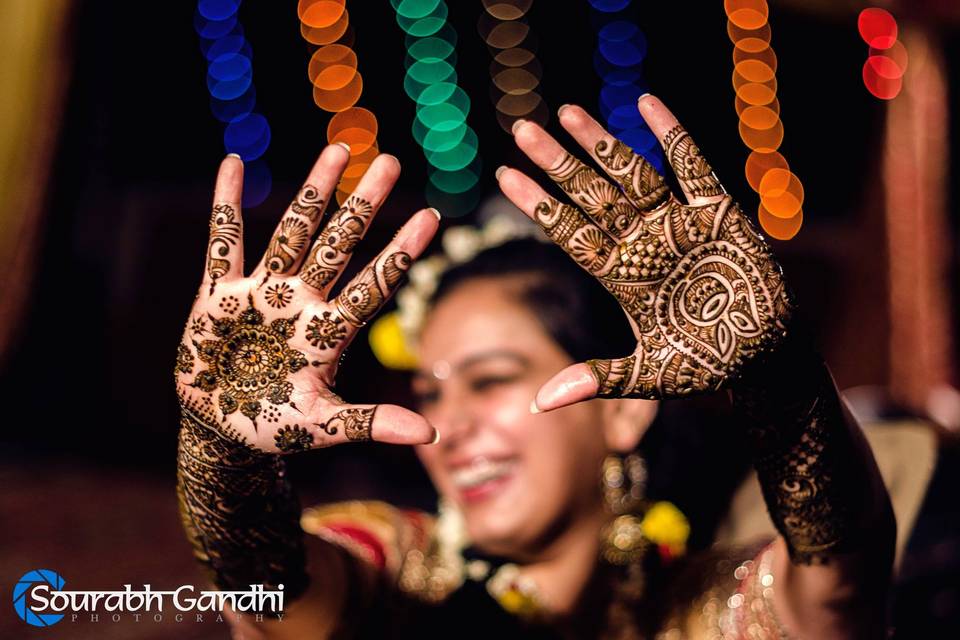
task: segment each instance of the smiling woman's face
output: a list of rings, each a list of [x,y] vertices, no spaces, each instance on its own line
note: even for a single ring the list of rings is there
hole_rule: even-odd
[[[437,445],[418,446],[417,452],[439,492],[461,508],[472,542],[488,552],[508,556],[533,554],[557,534],[579,522],[603,516],[598,473],[607,450],[602,429],[601,401],[590,401],[544,414],[530,414],[530,404],[541,384],[573,361],[516,295],[521,283],[515,278],[474,278],[459,285],[437,303],[423,329],[420,346],[421,366],[413,383],[422,414],[440,431],[441,439]]]

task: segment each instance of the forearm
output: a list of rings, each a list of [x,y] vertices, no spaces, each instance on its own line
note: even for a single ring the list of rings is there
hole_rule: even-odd
[[[178,457],[178,498],[184,526],[197,558],[208,570],[215,585],[222,590],[248,590],[251,584],[263,584],[265,589],[274,589],[283,584],[285,605],[300,596],[307,586],[302,532],[299,526],[299,504],[285,475],[283,461],[277,456],[256,451],[244,443],[224,436],[212,426],[208,426],[188,408],[182,410]]]
[[[811,620],[825,625],[815,630],[822,637],[830,637],[830,630],[847,629],[859,636],[857,619],[883,623],[881,612],[891,574],[895,536],[895,524],[889,499],[871,452],[857,424],[840,397],[829,371],[802,331],[794,330],[776,352],[750,366],[732,390],[733,405],[744,420],[763,494],[774,523],[782,537],[789,560],[783,558],[776,599],[787,603],[789,615],[799,627]]]
[[[756,468],[771,517],[788,545],[794,564],[827,564],[832,557],[862,551],[881,541],[885,532],[893,540],[893,522],[889,499],[869,448],[858,425],[844,405],[827,367],[801,332],[794,331],[776,352],[751,366],[731,391],[734,407],[745,422]]]

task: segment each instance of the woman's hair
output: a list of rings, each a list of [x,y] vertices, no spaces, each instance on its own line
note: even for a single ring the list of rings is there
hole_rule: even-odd
[[[617,302],[592,276],[580,267],[557,246],[523,237],[479,252],[474,258],[447,271],[442,275],[432,299],[434,304],[467,281],[484,278],[510,278],[512,286],[504,291],[517,295],[518,301],[529,308],[551,338],[576,362],[594,358],[610,358],[627,356],[634,350],[636,342],[626,316]]]
[[[504,291],[513,295],[533,313],[548,334],[575,361],[628,356],[636,348],[636,340],[625,314],[616,300],[595,278],[580,267],[556,245],[526,238],[513,240],[480,252],[472,259],[449,270],[442,275],[432,299],[433,304],[471,280],[493,278],[510,280]],[[690,547],[701,548],[710,545],[719,520],[726,512],[733,493],[749,467],[749,459],[736,425],[732,424],[726,401],[715,396],[662,402],[656,418],[644,436],[637,450],[646,458],[648,473],[647,495],[652,499],[670,500],[678,505],[692,521]]]

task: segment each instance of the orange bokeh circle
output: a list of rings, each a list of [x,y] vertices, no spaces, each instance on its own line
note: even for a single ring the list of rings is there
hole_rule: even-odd
[[[778,152],[764,152],[752,151],[748,157],[745,166],[745,175],[750,186],[755,192],[759,192],[761,180],[766,173],[772,169],[789,169],[789,166],[785,158]]]
[[[777,119],[775,125],[769,128],[763,129],[756,129],[747,125],[742,120],[739,124],[739,131],[741,138],[746,146],[752,150],[767,153],[776,151],[782,143],[784,135],[784,131],[782,121]]]
[[[728,19],[738,27],[751,30],[760,28],[767,23],[769,11],[766,0],[724,0],[724,8]]]
[[[777,217],[786,219],[791,218],[799,212],[804,200],[804,190],[802,184],[797,176],[787,169],[779,168],[773,168],[766,172],[761,180],[759,192],[762,204],[768,212]]]
[[[298,15],[302,23],[310,27],[318,28],[322,29],[334,25],[341,17],[345,10],[345,0],[300,0],[298,4]]]
[[[317,106],[322,109],[329,112],[337,112],[342,111],[354,105],[357,101],[362,93],[363,86],[362,77],[359,72],[355,72],[352,78],[348,84],[335,90],[328,90],[318,86],[314,86],[313,93],[314,101]]]
[[[775,105],[763,106],[748,106],[739,113],[740,121],[748,127],[757,130],[765,130],[776,126],[779,121],[779,104],[777,101]]]
[[[801,208],[793,217],[785,219],[774,216],[761,204],[758,209],[758,218],[762,229],[770,236],[779,240],[791,240],[799,231],[803,222],[803,212]]]
[[[334,44],[318,48],[311,57],[308,66],[308,76],[312,84],[326,90],[331,91],[344,86],[350,81],[358,66],[357,54],[351,48],[338,44]]]
[[[735,65],[734,74],[734,86],[738,84],[736,76],[739,75],[744,81],[751,82],[766,83],[775,80],[775,70],[762,61],[754,59],[748,59],[740,62]]]
[[[312,44],[321,45],[328,45],[333,43],[340,39],[347,31],[349,27],[349,15],[348,11],[343,11],[341,17],[332,25],[325,27],[313,27],[305,23],[301,23],[301,34],[306,41]]]

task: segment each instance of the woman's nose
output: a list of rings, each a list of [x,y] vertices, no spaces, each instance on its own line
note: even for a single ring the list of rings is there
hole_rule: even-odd
[[[440,433],[441,443],[452,445],[470,435],[476,427],[476,419],[469,403],[463,399],[447,395],[430,417],[430,421]]]

